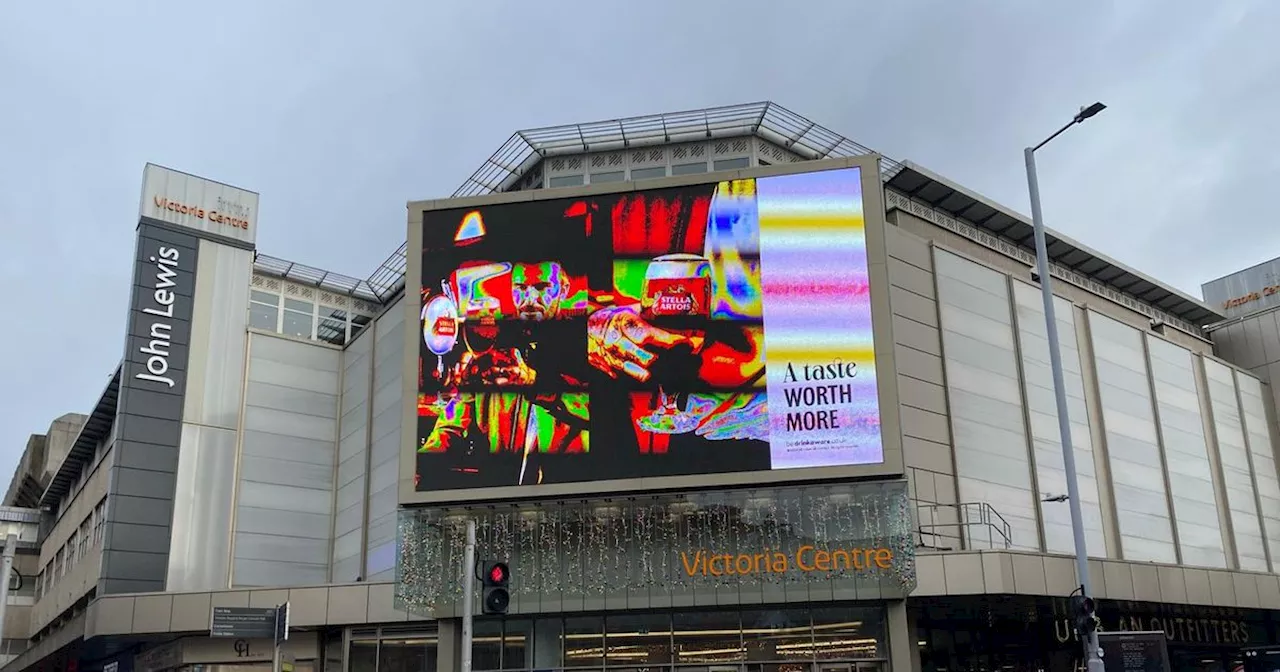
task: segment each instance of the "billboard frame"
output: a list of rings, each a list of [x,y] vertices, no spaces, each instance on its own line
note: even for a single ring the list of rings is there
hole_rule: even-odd
[[[901,478],[905,475],[901,415],[890,302],[884,190],[880,175],[880,155],[871,155],[848,158],[821,160],[620,183],[497,193],[482,196],[416,201],[407,203],[407,243],[404,308],[406,336],[404,340],[401,436],[397,504],[404,506],[478,504],[486,502],[584,496],[607,496],[638,492],[689,489],[708,489],[811,482]],[[421,334],[419,322],[422,263],[422,229],[425,212],[655,190],[736,180],[819,172],[851,168],[860,169],[869,283],[884,462],[877,464],[635,478],[532,485],[482,487],[432,492],[416,492],[415,485],[418,420],[418,370]]]

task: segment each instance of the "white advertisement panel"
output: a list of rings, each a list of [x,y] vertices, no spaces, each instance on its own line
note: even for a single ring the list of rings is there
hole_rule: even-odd
[[[259,194],[152,164],[147,164],[144,170],[143,187],[140,206],[140,216],[195,229],[250,243],[256,240],[258,205]]]

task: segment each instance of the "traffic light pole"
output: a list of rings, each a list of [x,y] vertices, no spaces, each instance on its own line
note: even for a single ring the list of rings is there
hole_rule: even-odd
[[[472,672],[473,611],[476,574],[475,552],[476,548],[476,524],[474,519],[468,519],[466,530],[466,543],[464,548],[462,574],[463,584],[462,623],[461,644],[461,659],[460,672]]]

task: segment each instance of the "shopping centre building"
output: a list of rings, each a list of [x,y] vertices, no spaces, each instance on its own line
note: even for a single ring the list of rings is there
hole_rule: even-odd
[[[54,466],[25,459],[13,483],[44,517],[31,597],[2,635],[29,644],[5,669],[128,672],[270,666],[272,641],[209,636],[212,608],[291,606],[286,658],[298,669],[350,672],[452,672],[459,669],[462,559],[467,521],[476,523],[479,560],[509,560],[513,575],[508,615],[476,617],[473,670],[639,669],[848,672],[856,670],[1071,669],[1080,652],[1065,605],[1078,583],[1043,315],[1028,219],[924,168],[887,158],[774,104],[764,103],[517,132],[448,198],[408,203],[406,242],[364,281],[270,257],[256,250],[258,219],[258,194],[152,165],[144,173],[126,348],[98,399]],[[1275,461],[1275,397],[1265,377],[1212,342],[1227,313],[1057,233],[1048,237],[1092,585],[1104,630],[1165,630],[1175,670],[1231,671],[1244,648],[1276,642],[1280,618],[1280,488]]]

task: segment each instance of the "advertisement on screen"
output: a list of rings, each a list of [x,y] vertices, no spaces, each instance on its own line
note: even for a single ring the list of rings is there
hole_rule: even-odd
[[[415,488],[416,492],[876,464],[884,462],[860,167],[632,192],[429,211],[423,215]]]

